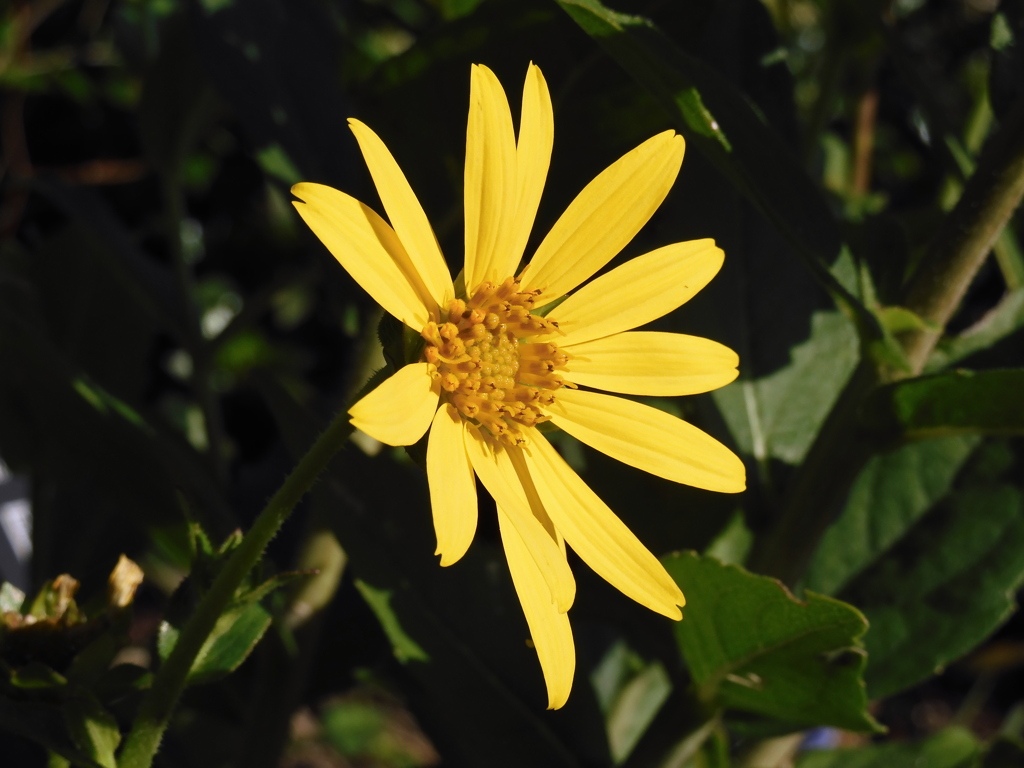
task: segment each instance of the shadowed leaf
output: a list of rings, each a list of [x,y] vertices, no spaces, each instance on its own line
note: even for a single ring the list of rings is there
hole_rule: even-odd
[[[1019,489],[1003,484],[964,489],[927,516],[892,549],[839,594],[860,607],[872,625],[865,642],[871,659],[865,676],[872,698],[890,695],[923,680],[972,649],[1005,620],[1015,608],[1014,593],[1024,580],[1024,499]]]

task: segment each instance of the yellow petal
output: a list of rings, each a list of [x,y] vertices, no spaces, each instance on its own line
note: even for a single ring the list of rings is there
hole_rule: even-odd
[[[550,598],[559,611],[564,612],[570,608],[575,596],[575,582],[563,552],[535,515],[526,494],[508,455],[506,448],[483,436],[476,426],[468,426],[466,430],[466,448],[476,474],[498,505],[504,509],[519,533],[549,588]]]
[[[556,402],[547,409],[554,424],[588,445],[620,461],[666,479],[704,489],[729,493],[742,492],[745,488],[745,469],[739,458],[721,443],[692,425],[658,409],[621,398],[599,393],[563,388],[558,391]],[[571,545],[568,533],[562,530]]]
[[[391,224],[404,246],[431,296],[438,306],[445,306],[455,296],[450,274],[431,226],[415,194],[397,163],[381,139],[363,123],[355,119],[349,119],[349,126],[355,136]]]
[[[509,275],[517,267],[528,242],[545,183],[553,144],[554,125],[552,104],[546,82],[539,68],[531,63],[528,70],[523,92],[521,116],[517,147],[517,199],[514,224],[509,254],[510,266]]]
[[[689,395],[711,391],[729,383],[737,377],[738,355],[726,346],[705,338],[673,333],[651,332],[628,332],[560,348],[570,356],[568,378],[575,383],[599,389],[626,394],[661,396]]]
[[[570,693],[575,669],[575,649],[568,614],[559,611],[551,601],[549,589],[528,548],[508,514],[498,505],[497,513],[502,540],[514,586],[523,609],[544,676],[549,698],[548,709],[558,709],[564,705]]]
[[[444,404],[437,410],[430,430],[426,458],[432,512],[437,542],[436,554],[441,555],[440,566],[448,566],[458,561],[466,552],[474,537],[478,516],[478,506],[474,473],[466,451],[464,437],[464,423],[452,405]]]
[[[541,289],[536,305],[540,306],[565,294],[587,279],[620,252],[650,218],[666,196],[678,173],[684,153],[684,139],[671,130],[653,137],[629,152],[600,174],[584,188],[551,229],[522,275],[523,290]]]
[[[678,607],[685,603],[682,592],[658,560],[568,465],[541,434],[535,431],[530,440],[527,456],[527,463],[553,521],[570,546],[593,570],[626,595],[652,610],[676,620],[682,617]]]
[[[386,222],[370,208],[345,193],[324,185],[305,182],[292,187],[292,193],[303,202],[292,202],[300,216],[354,280],[383,308],[402,322],[418,331],[430,320],[428,305],[434,302],[396,234]]]
[[[558,338],[559,345],[576,344],[632,329],[656,319],[679,307],[691,298],[717,274],[724,260],[724,253],[709,239],[672,244],[635,258],[599,277],[580,289],[552,311],[548,318],[558,322],[562,334]]]
[[[429,427],[437,409],[440,389],[438,382],[432,377],[433,366],[425,362],[406,365],[351,407],[349,412],[353,426],[379,441],[392,446],[412,445],[422,437]]]
[[[519,255],[513,255],[510,249],[516,206],[516,142],[509,105],[499,81],[491,70],[481,65],[472,65],[471,86],[465,169],[465,281],[469,294],[484,280],[499,282],[512,274],[519,261]]]

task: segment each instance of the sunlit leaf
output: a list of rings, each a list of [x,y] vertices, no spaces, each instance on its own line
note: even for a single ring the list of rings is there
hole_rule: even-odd
[[[774,458],[796,465],[803,459],[821,424],[853,369],[858,357],[856,334],[850,322],[840,312],[822,312],[812,315],[810,338],[790,348],[788,364],[766,376],[739,380],[728,387],[714,391],[713,395],[742,451],[760,460]]]
[[[867,712],[867,698],[862,676],[866,658],[860,641],[868,624],[855,607],[809,592],[801,602],[776,581],[690,552],[667,557],[662,560],[687,597],[683,620],[675,625],[675,634],[700,698],[707,703],[760,714],[791,724],[792,729],[814,725],[831,725],[859,731],[875,731],[879,727]]]
[[[15,612],[20,612],[26,598],[26,594],[9,582],[3,582],[0,586],[0,614],[10,611]]]
[[[68,730],[76,744],[97,763],[105,768],[116,768],[115,751],[121,740],[117,720],[93,696],[80,693],[64,702],[62,709]]]
[[[188,678],[189,684],[207,683],[222,677],[238,668],[250,654],[269,627],[272,620],[269,612],[256,601],[230,610],[221,616],[196,658]],[[179,630],[168,623],[162,622],[158,637],[158,648],[161,658],[166,659],[173,650],[180,634]]]

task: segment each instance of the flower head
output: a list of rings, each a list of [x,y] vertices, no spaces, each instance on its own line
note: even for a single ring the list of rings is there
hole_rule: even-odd
[[[657,560],[558,454],[536,425],[548,422],[609,456],[663,478],[714,491],[739,492],[746,486],[743,464],[729,449],[688,423],[647,405],[592,390],[638,395],[682,395],[710,391],[735,379],[738,357],[730,349],[707,339],[671,333],[631,331],[679,307],[711,280],[725,257],[710,239],[673,244],[635,258],[588,283],[545,314],[537,311],[582,285],[621,251],[663,202],[678,173],[684,153],[684,138],[668,130],[625,154],[585,187],[551,229],[523,269],[519,270],[547,175],[553,140],[552,104],[540,69],[531,64],[526,77],[518,139],[503,88],[489,68],[472,67],[465,175],[465,292],[458,294],[427,218],[399,166],[378,136],[358,120],[349,120],[391,224],[344,192],[310,182],[293,186],[297,211],[352,277],[388,312],[423,336],[423,359],[407,364],[351,408],[352,424],[371,436],[393,446],[414,444],[429,430],[426,461],[437,547],[443,567],[459,561],[474,537],[477,521],[476,476],[495,500],[503,545],[547,683],[550,709],[564,705],[571,687],[576,657],[567,612],[575,596],[575,583],[564,553],[566,544],[615,588],[658,613],[680,620],[683,593]]]

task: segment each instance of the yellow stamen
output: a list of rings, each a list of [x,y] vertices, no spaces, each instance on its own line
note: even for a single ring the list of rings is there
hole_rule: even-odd
[[[443,398],[452,403],[463,417],[480,426],[508,445],[525,445],[522,429],[550,419],[541,409],[554,403],[556,390],[565,385],[574,386],[555,371],[566,371],[569,357],[552,342],[532,342],[531,337],[559,332],[556,323],[530,313],[541,291],[521,291],[519,282],[510,276],[499,284],[484,282],[471,292],[469,301],[458,299],[451,301],[441,316],[445,323],[428,322],[421,333],[425,341],[424,359],[437,366]]]

